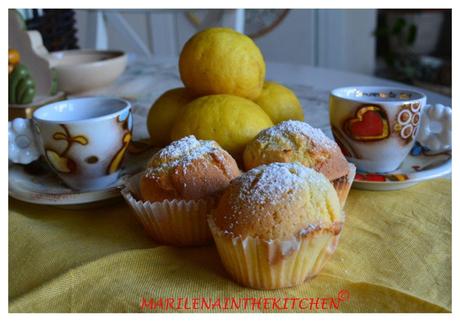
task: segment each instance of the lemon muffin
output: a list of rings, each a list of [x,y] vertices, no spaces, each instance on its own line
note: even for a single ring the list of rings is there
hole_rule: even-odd
[[[209,224],[222,262],[232,278],[242,285],[259,289],[271,289],[294,286],[318,274],[329,256],[335,251],[344,221],[344,216],[336,193],[330,182],[321,174],[298,163],[270,163],[253,169],[233,180],[220,199],[216,208],[209,217]]]
[[[244,166],[246,170],[256,167],[260,165],[275,162],[298,162],[323,174],[330,180],[337,192],[342,206],[344,206],[349,191],[354,178],[356,169],[354,165],[347,162],[339,147],[333,140],[328,138],[320,129],[314,128],[305,122],[291,120],[283,122],[260,132],[255,139],[246,146],[244,153]]]
[[[131,180],[123,194],[141,221],[153,238],[160,242],[182,246],[203,244],[208,242],[211,238],[206,218],[209,212],[215,204],[215,200],[218,196],[240,172],[234,159],[214,141],[197,140],[194,136],[187,136],[171,144],[155,153],[148,163],[145,172]]]

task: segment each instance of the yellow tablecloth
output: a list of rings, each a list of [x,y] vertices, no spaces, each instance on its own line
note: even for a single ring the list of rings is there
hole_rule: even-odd
[[[9,312],[146,312],[171,311],[179,305],[182,311],[191,312],[193,300],[208,300],[214,304],[214,311],[235,311],[224,304],[226,298],[248,302],[245,311],[310,311],[377,312],[390,311],[445,312],[451,310],[451,182],[447,180],[433,180],[402,191],[382,192],[352,190],[346,208],[347,219],[338,249],[318,277],[298,287],[271,291],[259,291],[241,287],[230,280],[221,265],[214,246],[184,249],[155,244],[148,238],[123,201],[103,208],[82,210],[69,210],[26,204],[10,198],[9,227]],[[339,310],[328,304],[322,309],[321,298],[337,298],[341,297]],[[207,304],[200,303],[195,306],[207,311]],[[274,305],[273,298],[281,300],[281,304]],[[174,305],[165,302],[174,298]],[[141,304],[155,302],[152,306]]]

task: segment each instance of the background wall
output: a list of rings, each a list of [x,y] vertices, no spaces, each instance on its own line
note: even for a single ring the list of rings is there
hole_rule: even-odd
[[[373,74],[375,67],[375,39],[372,34],[376,26],[376,10],[370,9],[346,10],[291,9],[282,21],[270,32],[254,40],[261,49],[267,61],[303,64],[369,74]],[[103,10],[101,14],[93,10],[76,10],[77,25],[79,42],[80,46],[84,48],[104,47],[134,52],[140,55],[145,55],[145,51],[149,51],[152,59],[156,57],[178,55],[184,43],[198,29],[186,18],[184,10]],[[229,15],[235,10],[227,10]],[[124,27],[130,29],[127,33]],[[227,21],[226,25],[232,25]],[[251,13],[246,10],[246,14]]]

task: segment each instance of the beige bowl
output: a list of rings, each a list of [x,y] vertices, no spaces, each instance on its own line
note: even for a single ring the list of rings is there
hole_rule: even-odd
[[[70,93],[77,93],[87,91],[110,84],[113,81],[120,76],[126,67],[127,61],[126,53],[119,51],[78,50],[77,50],[68,50],[50,53],[48,59],[51,66],[57,71],[58,85],[58,89]]]

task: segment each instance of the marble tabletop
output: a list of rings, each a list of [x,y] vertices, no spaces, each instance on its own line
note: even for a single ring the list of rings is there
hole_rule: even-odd
[[[305,121],[315,127],[321,128],[326,134],[332,137],[329,124],[328,105],[329,93],[331,89],[344,86],[363,85],[395,86],[414,89],[414,87],[399,83],[366,75],[302,65],[267,62],[267,79],[281,83],[292,89],[300,100],[304,110]],[[148,138],[146,119],[148,111],[153,102],[166,90],[183,86],[178,74],[177,57],[158,58],[151,60],[142,60],[129,56],[127,69],[115,82],[106,87],[83,93],[78,95],[106,95],[123,97],[133,102],[134,126],[134,140]],[[424,90],[418,89],[427,95],[428,103],[440,103],[451,106],[451,98]]]

